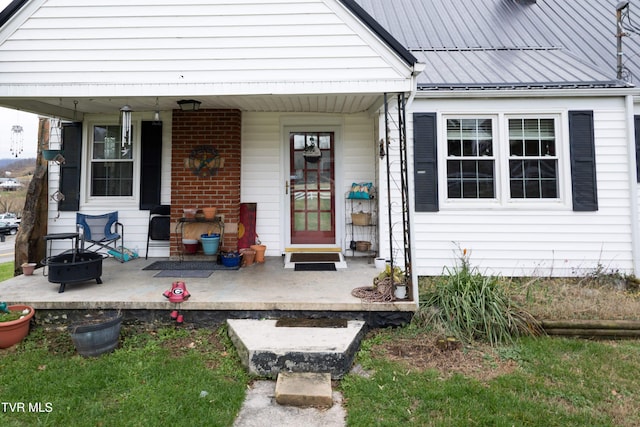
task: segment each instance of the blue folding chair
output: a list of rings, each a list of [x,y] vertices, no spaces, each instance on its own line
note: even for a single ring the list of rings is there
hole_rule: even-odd
[[[90,215],[77,213],[76,220],[77,229],[81,236],[82,246],[82,250],[88,250],[95,246],[108,250],[119,252],[118,246],[124,246],[122,242],[118,245],[118,241],[123,239],[124,234],[123,225],[118,220],[118,211],[108,213],[99,215]],[[124,262],[124,257],[121,257],[119,261]],[[89,246],[85,246],[88,242]]]

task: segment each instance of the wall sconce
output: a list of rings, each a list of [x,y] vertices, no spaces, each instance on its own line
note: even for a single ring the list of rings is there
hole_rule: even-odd
[[[379,156],[381,160],[384,159],[385,155],[385,143],[383,139],[380,139],[379,144]]]
[[[191,99],[189,100],[181,100],[177,101],[177,103],[182,111],[198,111],[201,104],[201,102],[196,100]]]
[[[131,116],[133,109],[128,105],[124,105],[120,110],[122,118],[122,126],[121,143],[123,150],[126,145],[131,145],[132,141],[132,134],[131,130],[132,124]]]

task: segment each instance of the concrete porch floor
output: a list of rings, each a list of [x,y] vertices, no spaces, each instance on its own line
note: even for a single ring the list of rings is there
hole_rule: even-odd
[[[417,307],[414,301],[398,301],[387,303],[369,303],[350,295],[353,288],[371,285],[376,272],[374,265],[363,258],[347,258],[348,268],[325,272],[308,271],[298,272],[284,268],[284,257],[267,257],[266,262],[242,268],[236,271],[215,270],[208,278],[153,277],[160,271],[142,269],[161,258],[147,259],[140,258],[124,263],[109,257],[103,261],[102,284],[96,284],[95,280],[67,285],[64,293],[58,293],[59,284],[49,282],[42,269],[37,269],[32,276],[21,275],[0,283],[0,300],[13,304],[25,304],[33,306],[37,310],[51,310],[56,311],[110,309],[145,311],[161,310],[163,314],[177,306],[162,295],[176,279],[184,281],[191,296],[188,300],[178,305],[181,312],[192,311],[234,313],[222,317],[247,318],[269,317],[269,313],[278,312],[304,313],[311,312],[316,316],[334,313],[335,317],[364,318],[384,314],[401,319],[408,319]],[[360,312],[365,316],[352,315]]]

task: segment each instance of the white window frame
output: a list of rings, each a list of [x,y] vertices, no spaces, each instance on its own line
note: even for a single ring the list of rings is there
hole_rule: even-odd
[[[95,126],[121,126],[117,117],[109,116],[102,118],[99,117],[86,121],[85,138],[85,164],[83,167],[82,194],[85,194],[85,203],[92,205],[104,205],[112,210],[116,209],[123,206],[137,206],[139,197],[140,169],[141,121],[134,118],[132,121],[133,133],[132,162],[133,166],[132,193],[130,196],[95,196],[91,195],[92,180],[93,180],[92,171],[94,143],[93,138]]]
[[[438,151],[438,177],[439,197],[442,209],[507,209],[562,210],[571,209],[571,192],[570,157],[568,130],[568,117],[566,111],[515,112],[480,113],[466,112],[461,113],[449,112],[441,112],[438,117],[438,136],[439,140]],[[554,119],[554,124],[557,164],[558,198],[510,198],[509,159],[509,135],[508,120],[521,118]],[[461,199],[448,198],[447,169],[447,119],[492,119],[494,172],[495,176],[495,198]]]

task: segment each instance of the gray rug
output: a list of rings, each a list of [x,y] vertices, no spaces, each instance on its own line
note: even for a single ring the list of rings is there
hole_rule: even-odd
[[[218,264],[214,261],[157,261],[142,269],[144,270],[178,270],[183,271],[187,270],[200,271],[227,270],[238,270],[240,267],[227,267],[221,264]]]
[[[210,276],[213,272],[212,270],[161,270],[152,277],[164,277],[187,278],[206,278]]]

